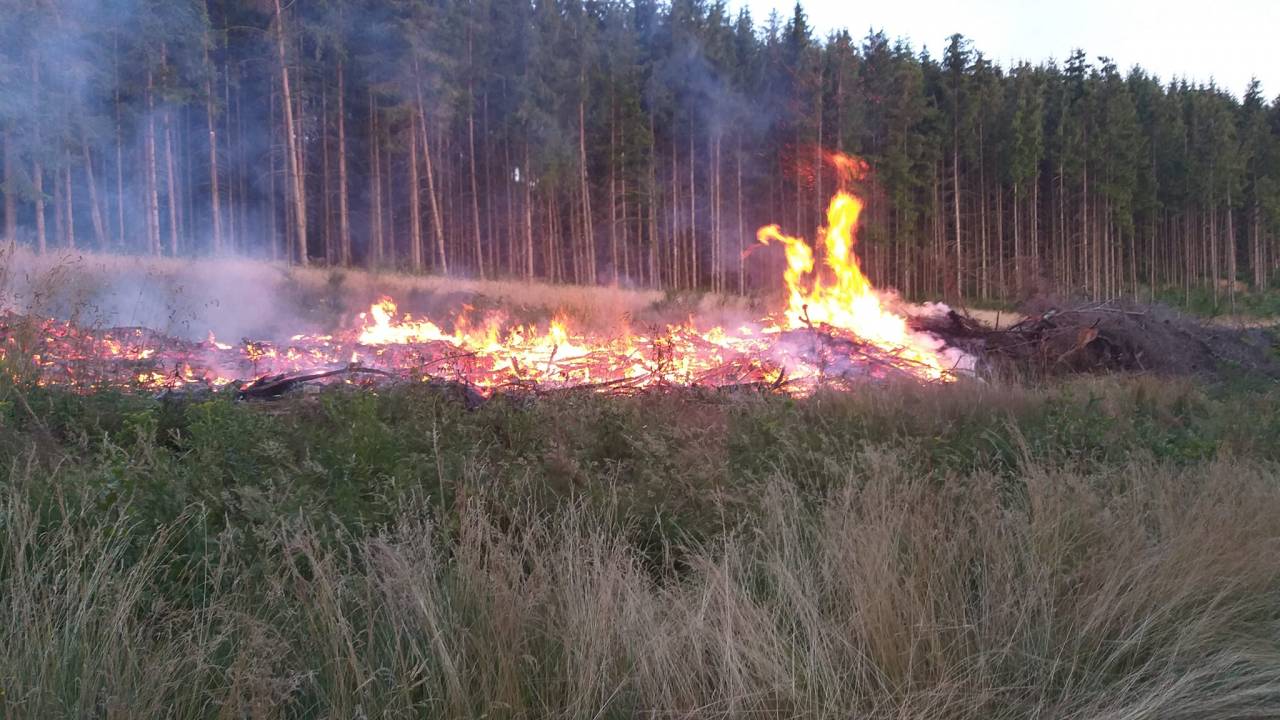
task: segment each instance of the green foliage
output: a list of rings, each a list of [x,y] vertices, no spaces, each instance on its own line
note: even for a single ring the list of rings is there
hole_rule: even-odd
[[[0,583],[0,679],[5,716],[78,717],[128,711],[202,719],[228,712],[265,717],[422,715],[517,717],[576,714],[623,717],[654,710],[692,714],[723,703],[727,716],[847,716],[912,700],[962,716],[1034,716],[1051,706],[1074,718],[1123,707],[1134,716],[1164,716],[1169,709],[1271,708],[1280,702],[1274,659],[1275,535],[1280,509],[1280,398],[1275,387],[1242,382],[1209,387],[1165,378],[1114,377],[1022,388],[967,382],[944,387],[878,386],[802,399],[685,390],[618,398],[573,391],[540,397],[500,396],[474,410],[426,384],[374,394],[341,387],[270,403],[239,403],[228,395],[185,401],[10,386],[5,413],[0,431]],[[767,699],[746,690],[774,687]]]
[[[254,537],[284,517],[306,518],[318,526],[365,534],[390,526],[403,504],[422,500],[451,518],[468,496],[483,496],[513,508],[529,501],[548,511],[570,501],[615,508],[619,526],[639,533],[651,550],[670,540],[651,531],[706,538],[758,507],[753,496],[772,474],[783,471],[808,492],[822,493],[868,477],[855,459],[871,448],[890,449],[925,475],[986,472],[1015,478],[1029,463],[1088,468],[1108,466],[1147,456],[1179,464],[1213,460],[1224,448],[1245,449],[1251,456],[1280,461],[1280,419],[1273,390],[1208,392],[1191,385],[1141,380],[1091,380],[1040,389],[998,389],[971,382],[943,388],[892,388],[798,400],[778,397],[705,398],[694,392],[618,399],[576,391],[542,399],[498,398],[474,412],[425,385],[377,395],[336,389],[274,405],[239,404],[226,395],[200,401],[156,401],[125,394],[77,395],[44,388],[23,397],[42,420],[37,427],[12,402],[6,403],[5,466],[35,461],[73,477],[103,509],[123,502],[140,531],[153,531],[196,509],[208,535],[235,534],[238,553],[257,553]],[[1247,401],[1250,415],[1242,419],[1238,407]]]
[[[1212,289],[1198,285],[1190,288],[1167,287],[1160,290],[1154,296],[1158,302],[1204,317],[1239,316],[1263,319],[1271,319],[1280,316],[1280,286],[1273,284],[1266,289],[1242,291],[1232,294],[1219,290],[1216,294]]]

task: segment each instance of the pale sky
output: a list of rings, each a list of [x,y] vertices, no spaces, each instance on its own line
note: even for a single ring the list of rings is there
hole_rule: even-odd
[[[1280,0],[1057,0],[1050,2],[1007,0],[803,0],[811,22],[821,35],[844,26],[859,40],[872,28],[883,30],[891,40],[906,36],[917,51],[925,44],[936,58],[945,48],[947,36],[958,31],[974,41],[975,47],[1006,68],[1018,60],[1064,60],[1075,47],[1083,48],[1093,63],[1101,54],[1112,58],[1123,73],[1137,63],[1166,81],[1175,76],[1206,82],[1211,78],[1238,97],[1243,94],[1252,75],[1257,76],[1268,99],[1280,95]],[[734,0],[736,6],[746,3],[759,26],[775,8],[785,21],[793,12],[794,0]]]

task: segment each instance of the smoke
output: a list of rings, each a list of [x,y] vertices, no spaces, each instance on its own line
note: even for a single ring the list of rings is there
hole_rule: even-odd
[[[234,343],[246,339],[282,342],[297,334],[325,334],[353,327],[363,312],[384,295],[394,297],[403,313],[431,319],[447,329],[464,313],[474,322],[501,315],[513,324],[545,324],[553,315],[565,315],[576,329],[609,332],[629,322],[660,324],[681,322],[695,315],[702,319],[739,317],[746,300],[691,300],[692,304],[663,304],[661,292],[569,286],[295,268],[243,259],[210,259],[198,262],[160,258],[134,258],[88,253],[57,252],[41,256],[21,247],[14,252],[0,251],[0,311],[70,320],[86,328],[142,327],[189,340],[205,340],[211,331],[220,341]]]
[[[212,65],[206,53],[217,53],[217,27],[205,14],[234,6],[187,0],[160,3],[141,0],[59,0],[47,3],[12,3],[0,27],[0,125],[9,173],[0,189],[14,200],[14,240],[35,248],[38,244],[37,196],[44,196],[45,243],[52,249],[150,254],[147,165],[153,165],[160,239],[166,251],[175,228],[179,255],[206,255],[213,247],[206,107],[213,107],[217,123],[224,244],[234,230],[240,253],[252,257],[273,246],[264,218],[272,172],[268,162],[273,127],[267,102],[272,75],[242,64]],[[261,33],[247,23],[238,27],[241,46],[258,46]],[[227,198],[234,181],[241,200],[233,211]],[[233,87],[254,99],[239,106]],[[74,223],[74,248],[70,246],[70,232],[55,232]],[[154,137],[154,156],[149,155],[147,137]],[[105,247],[99,247],[98,217]],[[43,177],[37,190],[36,167]],[[236,12],[253,13],[246,5]]]
[[[233,260],[192,263],[184,260],[138,259],[83,253],[59,252],[41,256],[19,248],[15,256],[5,257],[6,279],[0,289],[0,310],[70,320],[87,327],[143,327],[190,340],[204,339],[210,331],[223,338],[265,338],[317,330],[320,320],[309,318],[288,299],[285,279],[279,268],[249,261]]]

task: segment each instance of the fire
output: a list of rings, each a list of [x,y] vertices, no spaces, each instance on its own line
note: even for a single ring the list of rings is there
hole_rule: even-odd
[[[230,350],[231,346],[227,344],[217,341],[213,332],[209,331],[207,338],[207,342],[212,346],[220,350]]]
[[[779,243],[784,246],[787,263],[784,279],[788,290],[787,327],[794,329],[824,325],[845,330],[885,350],[921,365],[929,379],[942,378],[947,371],[939,354],[908,328],[906,318],[885,309],[879,296],[861,270],[858,259],[853,250],[862,201],[842,189],[832,199],[827,210],[827,226],[823,229],[827,278],[815,272],[814,250],[801,238],[786,236],[776,224],[760,228],[757,237],[762,244]]]
[[[220,387],[241,379],[346,366],[384,377],[454,380],[488,394],[503,388],[593,387],[620,390],[670,385],[759,386],[805,394],[824,384],[898,375],[933,381],[954,379],[953,365],[938,350],[939,341],[911,330],[905,318],[888,308],[861,270],[854,246],[863,202],[846,187],[866,170],[856,158],[836,154],[828,158],[841,176],[841,188],[830,201],[818,253],[803,238],[786,235],[777,224],[759,228],[759,244],[783,246],[787,304],[777,315],[732,327],[700,327],[696,319],[636,333],[629,327],[605,334],[576,329],[570,318],[558,314],[544,325],[511,323],[503,313],[478,314],[465,306],[446,331],[439,322],[403,313],[391,297],[382,297],[357,316],[346,331],[323,335],[295,334],[283,345],[245,340],[237,345],[217,340],[212,332],[201,342],[184,341],[137,329],[89,331],[55,320],[39,321],[31,348],[19,353],[17,316],[0,317],[0,360],[8,354],[26,357],[39,371],[39,382],[88,387],[107,385],[164,388],[198,385]]]

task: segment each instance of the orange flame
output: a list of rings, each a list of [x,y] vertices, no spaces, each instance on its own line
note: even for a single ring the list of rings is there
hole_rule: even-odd
[[[863,207],[861,199],[841,189],[832,199],[827,210],[827,226],[823,230],[826,273],[815,273],[814,251],[803,239],[783,234],[777,225],[762,226],[756,236],[763,245],[775,242],[784,245],[787,264],[784,278],[788,291],[788,306],[785,314],[790,329],[824,325],[849,331],[884,350],[924,366],[926,378],[937,379],[943,377],[945,368],[937,352],[908,328],[905,317],[894,313],[884,307],[879,296],[861,270],[858,259],[853,251],[858,220]],[[838,154],[834,159],[843,177],[854,178],[858,168],[855,160]]]

